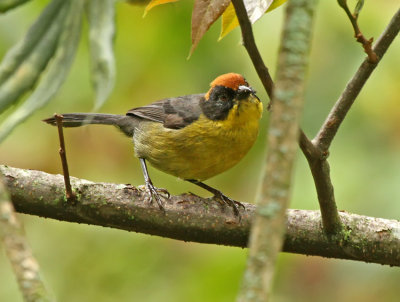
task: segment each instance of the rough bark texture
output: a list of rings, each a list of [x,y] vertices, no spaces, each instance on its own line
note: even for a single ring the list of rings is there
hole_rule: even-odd
[[[223,207],[216,201],[189,194],[174,196],[165,201],[165,214],[155,205],[151,205],[144,201],[144,193],[136,188],[119,184],[97,183],[75,178],[71,178],[73,190],[77,193],[77,202],[75,206],[66,201],[63,176],[49,174],[39,171],[19,169],[0,165],[0,173],[4,174],[13,204],[18,212],[65,221],[97,225],[167,237],[179,240],[235,246],[245,248],[247,244],[251,220],[254,214],[255,206],[251,204],[245,204],[246,210],[240,209],[242,218],[240,223],[229,208]],[[362,261],[396,266],[400,266],[400,221],[368,217],[342,212],[340,216],[345,227],[344,233],[336,237],[328,237],[323,230],[319,211],[299,210],[287,210],[287,219],[286,234],[283,251],[301,254]]]

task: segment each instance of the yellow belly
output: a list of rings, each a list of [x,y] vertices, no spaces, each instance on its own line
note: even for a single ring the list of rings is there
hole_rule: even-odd
[[[183,179],[193,179],[201,181],[221,173],[232,167],[240,161],[253,145],[258,135],[259,121],[262,111],[262,104],[257,100],[252,100],[238,106],[237,104],[232,108],[226,120],[220,121],[213,121],[201,115],[197,121],[181,129],[165,129],[161,123],[146,121],[142,122],[134,135],[135,153],[137,157],[145,158],[151,165],[160,170]]]

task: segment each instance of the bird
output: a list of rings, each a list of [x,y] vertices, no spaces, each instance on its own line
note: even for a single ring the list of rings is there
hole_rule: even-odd
[[[62,114],[62,127],[76,127],[91,124],[113,125],[120,129],[124,134],[133,140],[135,157],[139,158],[145,182],[146,195],[150,202],[156,201],[160,209],[164,210],[160,192],[170,195],[166,190],[155,188],[148,172],[146,161],[157,169],[190,182],[210,192],[221,202],[231,207],[235,215],[240,217],[239,207],[245,208],[243,204],[226,196],[220,191],[202,182],[229,169],[238,163],[247,153],[255,142],[259,131],[259,123],[263,110],[263,104],[257,96],[255,90],[250,86],[243,76],[237,73],[226,73],[217,77],[211,82],[209,92],[162,99],[144,106],[133,108],[124,115],[96,113],[70,113]],[[42,120],[50,125],[56,125],[55,116]]]

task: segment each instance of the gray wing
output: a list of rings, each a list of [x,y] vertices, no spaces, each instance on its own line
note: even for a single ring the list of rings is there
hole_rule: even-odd
[[[127,116],[134,116],[156,122],[162,123],[164,127],[172,129],[180,129],[185,127],[198,119],[202,111],[200,104],[200,100],[204,98],[204,94],[198,94],[194,95],[190,95],[173,98],[169,98],[158,101],[145,106],[134,108],[127,112]]]

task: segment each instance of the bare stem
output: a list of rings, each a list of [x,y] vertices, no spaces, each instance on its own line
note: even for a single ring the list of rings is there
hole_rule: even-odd
[[[63,117],[62,115],[55,114],[54,116],[55,118],[58,130],[60,145],[59,152],[62,164],[64,178],[65,186],[66,197],[68,201],[73,202],[74,202],[75,198],[75,194],[73,192],[71,188],[69,171],[67,162],[65,145],[63,131],[62,123]]]
[[[258,75],[271,101],[272,100],[273,90],[273,81],[268,69],[265,64],[256,45],[252,29],[252,26],[248,17],[246,9],[242,0],[232,0],[241,29],[242,33],[242,37],[244,46],[249,54],[250,57]]]
[[[379,59],[378,55],[376,54],[372,48],[372,46],[373,38],[367,39],[365,37],[362,33],[359,27],[358,22],[358,14],[356,15],[352,14],[349,9],[346,0],[338,0],[338,3],[340,7],[342,7],[349,19],[351,23],[354,30],[354,35],[357,40],[357,42],[361,43],[363,47],[365,52],[368,56],[368,59],[370,63],[374,64],[378,63]]]
[[[378,65],[370,62],[368,58],[366,58],[350,81],[349,81],[341,95],[329,114],[327,118],[313,141],[323,152],[327,151],[340,126],[355,100],[371,74],[376,67]],[[395,14],[388,25],[379,38],[373,49],[376,54],[382,59],[386,51],[400,31],[400,8]]]

